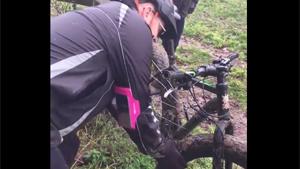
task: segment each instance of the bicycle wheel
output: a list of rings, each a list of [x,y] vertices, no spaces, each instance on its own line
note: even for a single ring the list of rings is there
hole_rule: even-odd
[[[195,159],[200,158],[213,157],[213,135],[211,134],[201,134],[193,136],[187,137],[181,140],[177,141],[177,146],[186,161],[191,161]],[[247,148],[246,143],[241,141],[235,137],[231,135],[225,135],[224,140],[224,160],[226,161],[230,161],[244,168],[247,168]]]

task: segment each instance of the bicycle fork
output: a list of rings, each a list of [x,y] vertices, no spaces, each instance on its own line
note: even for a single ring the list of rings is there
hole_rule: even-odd
[[[214,149],[213,154],[214,152],[213,161],[213,169],[224,169],[222,159],[224,156],[224,135],[227,134],[233,135],[233,127],[230,121],[229,107],[228,90],[228,86],[225,80],[226,75],[227,77],[227,72],[222,71],[218,71],[217,78],[216,92],[217,96],[218,114],[219,118],[214,133]],[[225,169],[232,169],[232,162],[230,161],[226,161],[225,164]]]

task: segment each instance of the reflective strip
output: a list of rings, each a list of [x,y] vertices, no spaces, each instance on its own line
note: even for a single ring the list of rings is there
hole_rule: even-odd
[[[127,5],[123,4],[122,4],[120,10],[119,21],[119,25],[118,25],[120,29],[120,27],[121,25],[126,13],[129,8]]]
[[[98,105],[101,101],[104,95],[106,95],[111,89],[114,83],[114,81],[113,81],[108,89],[101,97],[94,107],[89,110],[81,116],[82,117],[70,126],[66,128],[59,130],[60,135],[63,136],[67,135],[68,134],[78,127],[91,113]]]
[[[155,123],[159,122],[157,118],[154,116],[153,121]]]
[[[103,49],[99,50],[97,50],[80,54],[73,56],[69,57],[51,65],[51,76],[50,74],[51,79],[73,68],[81,64],[86,61],[93,56],[94,56],[99,52],[103,51]]]
[[[159,129],[156,130],[156,131],[159,136],[161,133]]]

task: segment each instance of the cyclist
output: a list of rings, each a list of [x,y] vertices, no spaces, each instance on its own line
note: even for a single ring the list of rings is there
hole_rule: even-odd
[[[152,50],[152,39],[157,37],[172,38],[176,36],[175,12],[173,4],[167,0],[142,0],[136,3],[136,10],[130,8],[126,5],[119,2],[111,2],[101,5],[67,13],[51,19],[51,52],[50,56],[51,66],[51,131],[51,169],[68,169],[73,162],[80,143],[76,134],[77,130],[105,108],[109,109],[120,124],[129,134],[131,138],[137,145],[140,151],[151,156],[156,159],[158,163],[157,168],[171,169],[180,169],[185,168],[186,162],[176,148],[174,142],[165,138],[160,133],[159,123],[151,109],[148,84],[150,77],[150,69]]]

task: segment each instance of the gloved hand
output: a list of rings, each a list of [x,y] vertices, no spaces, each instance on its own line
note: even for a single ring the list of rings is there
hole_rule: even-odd
[[[167,140],[164,144],[160,151],[160,153],[164,155],[166,157],[161,158],[157,158],[156,161],[158,162],[156,168],[157,169],[183,169],[187,167],[186,164],[186,162],[182,156],[177,149],[173,140]]]

